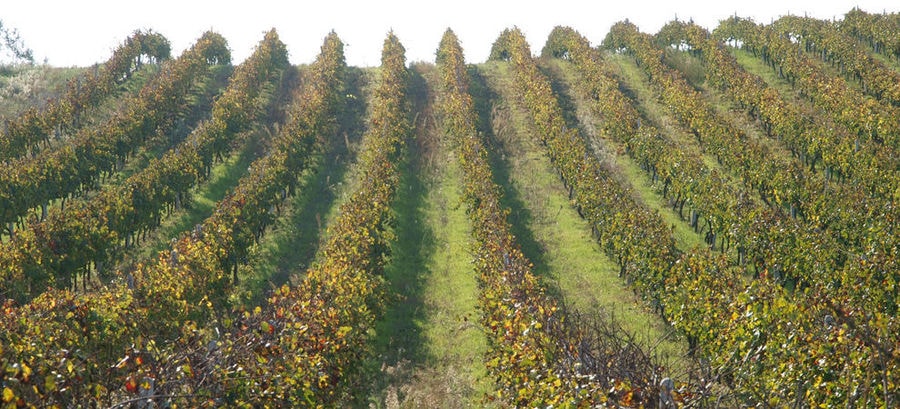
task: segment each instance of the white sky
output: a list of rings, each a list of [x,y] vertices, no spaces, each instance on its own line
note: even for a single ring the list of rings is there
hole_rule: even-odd
[[[285,1],[263,0],[248,1],[239,6],[225,0],[151,0],[147,1],[103,0],[0,0],[0,18],[6,27],[18,29],[27,47],[33,49],[37,63],[46,60],[54,66],[85,66],[106,60],[114,49],[134,30],[151,28],[169,38],[176,56],[189,46],[205,31],[211,29],[228,39],[236,63],[246,58],[268,29],[274,27],[287,45],[293,64],[312,62],[325,36],[333,28],[344,42],[348,64],[356,66],[379,66],[382,43],[388,31],[392,29],[406,48],[408,61],[432,61],[441,36],[448,26],[460,37],[468,63],[486,61],[492,43],[504,28],[518,26],[526,35],[534,53],[539,53],[550,31],[557,24],[575,28],[595,45],[601,42],[612,24],[627,18],[645,32],[654,33],[672,18],[690,19],[712,30],[722,18],[735,14],[767,23],[783,14],[805,14],[819,18],[840,18],[855,5],[869,12],[900,11],[897,0],[854,0],[846,1],[812,0],[675,1],[615,0],[610,2],[562,0],[529,1],[447,0],[436,2],[401,0],[374,1],[354,0]]]

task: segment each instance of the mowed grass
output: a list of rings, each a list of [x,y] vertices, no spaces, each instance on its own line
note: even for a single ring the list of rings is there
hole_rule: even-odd
[[[461,200],[461,172],[446,137],[437,132],[429,107],[425,106],[425,79],[431,83],[432,66],[417,65],[414,86],[418,109],[418,132],[410,144],[394,208],[396,239],[391,247],[390,261],[385,268],[391,299],[384,318],[377,324],[374,339],[376,354],[366,365],[367,376],[371,383],[367,402],[356,402],[361,406],[368,403],[372,407],[397,408],[441,407],[448,408],[481,407],[484,396],[493,389],[483,362],[488,343],[480,327],[477,305],[479,291],[471,254],[471,228]]]
[[[695,69],[705,74],[705,67],[700,59],[686,52],[677,52],[668,48],[665,55],[665,63],[682,73],[685,79],[697,90],[701,92],[705,99],[713,108],[715,113],[744,133],[748,138],[767,150],[769,154],[785,162],[800,160],[792,156],[788,148],[774,139],[766,135],[761,119],[752,118],[748,109],[742,109],[726,93],[704,81],[697,81],[693,76],[684,74]]]
[[[727,171],[723,169],[714,158],[703,153],[695,138],[669,114],[652,89],[645,75],[630,56],[610,53],[605,53],[604,58],[613,76],[618,80],[626,95],[632,100],[643,119],[660,130],[663,136],[672,141],[682,150],[699,155],[705,166],[719,171],[721,175],[726,175]],[[620,155],[621,159],[616,162],[621,165],[623,173],[631,179],[634,190],[651,209],[657,209],[667,224],[674,227],[674,234],[680,249],[688,249],[706,245],[702,235],[698,234],[690,227],[688,218],[682,219],[675,210],[665,204],[665,200],[636,162],[626,159],[626,155]],[[624,148],[620,147],[615,151],[623,152]],[[614,146],[618,146],[614,141],[610,141]]]
[[[248,307],[263,304],[271,289],[276,288],[286,283],[297,284],[302,278],[303,273],[310,267],[320,246],[323,227],[329,221],[322,216],[330,213],[337,203],[338,192],[331,180],[341,180],[346,172],[348,156],[333,152],[312,157],[310,167],[301,176],[295,195],[288,198],[280,207],[281,212],[256,245],[252,247],[247,264],[239,266],[239,275],[240,281],[235,301]]]
[[[217,202],[221,200],[237,183],[240,178],[247,173],[247,169],[255,158],[256,142],[258,135],[250,135],[238,150],[221,162],[216,164],[211,168],[209,178],[204,182],[193,189],[191,198],[181,207],[162,219],[161,225],[127,251],[117,268],[126,271],[132,268],[134,263],[148,262],[154,259],[159,252],[170,247],[172,240],[177,240],[181,233],[191,229],[211,215]]]
[[[339,206],[346,198],[346,186],[350,165],[355,160],[360,136],[365,131],[366,89],[367,80],[363,69],[350,68],[346,75],[346,94],[343,107],[337,119],[340,125],[334,135],[321,135],[329,140],[324,152],[311,158],[307,170],[301,175],[295,195],[287,199],[281,206],[281,213],[257,245],[252,248],[247,264],[239,267],[240,287],[237,292],[238,301],[247,306],[261,305],[272,288],[288,283],[295,284],[302,280],[304,273],[314,262],[318,249],[324,241],[326,227],[338,213]]]
[[[663,322],[661,318],[652,313],[618,276],[618,266],[604,254],[592,236],[589,224],[577,214],[557,174],[530,129],[526,113],[506,102],[512,100],[512,74],[507,64],[489,63],[483,65],[483,72],[489,86],[499,98],[495,103],[494,133],[502,151],[494,167],[507,167],[509,179],[501,182],[505,192],[522,198],[511,203],[510,222],[532,232],[537,247],[521,241],[523,251],[535,265],[534,271],[541,276],[546,285],[570,307],[584,314],[592,315],[605,313],[613,317],[631,334],[645,346],[651,346],[664,363],[679,360],[686,352],[685,346]]]
[[[571,100],[588,141],[606,166],[621,176],[631,185],[633,193],[637,199],[662,217],[666,224],[671,226],[678,248],[684,250],[707,246],[700,235],[696,234],[685,219],[681,218],[668,204],[667,199],[663,197],[658,187],[653,182],[649,174],[642,169],[638,163],[625,153],[625,149],[623,145],[606,136],[600,134],[595,130],[599,128],[599,120],[590,107],[590,101],[586,100],[583,92],[577,92],[578,75],[571,64],[557,59],[547,61],[548,71],[556,81],[560,82],[567,98]],[[652,124],[647,118],[642,118]]]
[[[900,58],[888,56],[880,53],[875,52],[873,48],[862,42],[859,42],[859,47],[863,48],[869,56],[885,65],[887,67],[897,72],[900,72]]]
[[[626,94],[637,104],[637,108],[643,118],[647,119],[662,132],[664,136],[678,144],[680,148],[687,152],[692,152],[699,155],[708,168],[722,170],[715,158],[704,154],[695,137],[673,117],[669,114],[667,108],[660,102],[656,92],[652,88],[646,75],[636,63],[633,57],[627,55],[611,53],[605,53],[604,57],[614,77],[618,79]]]

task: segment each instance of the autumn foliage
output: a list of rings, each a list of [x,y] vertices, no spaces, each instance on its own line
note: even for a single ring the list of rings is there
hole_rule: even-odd
[[[900,17],[852,10],[840,23],[788,16],[766,26],[734,16],[712,31],[677,19],[650,36],[627,21],[614,24],[599,48],[570,27],[555,27],[537,58],[519,28],[504,30],[494,42],[488,64],[511,82],[502,94],[525,123],[519,136],[534,137],[556,172],[571,204],[628,287],[688,345],[687,368],[676,377],[614,322],[565,307],[521,250],[490,163],[491,141],[482,130],[472,79],[456,34],[448,28],[437,50],[433,80],[434,110],[419,118],[412,107],[405,48],[392,31],[383,42],[381,66],[368,71],[367,120],[346,192],[323,234],[312,266],[294,266],[295,278],[270,286],[262,303],[246,304],[240,286],[250,261],[288,204],[337,144],[341,114],[351,107],[344,45],[334,32],[328,34],[314,63],[292,68],[286,46],[274,29],[266,33],[250,57],[234,68],[225,38],[209,31],[177,58],[170,58],[169,41],[154,32],[135,32],[105,63],[70,83],[60,96],[5,123],[0,142],[0,407],[339,407],[358,402],[372,375],[362,369],[375,355],[374,329],[393,299],[383,273],[395,244],[396,201],[416,123],[434,120],[450,144],[461,171],[462,200],[471,228],[469,253],[478,283],[478,321],[489,346],[482,362],[494,387],[481,402],[506,407],[892,407],[900,405],[900,268],[897,249],[900,201],[900,76],[892,66],[900,57]],[[252,163],[205,218],[171,238],[154,257],[111,269],[195,195],[212,170],[256,131],[260,136]],[[574,72],[570,85],[597,133],[581,131],[554,91],[552,76]],[[705,240],[696,248],[682,248],[670,224],[644,201],[655,200]],[[610,158],[635,162],[658,195],[634,193],[630,177],[598,152],[605,143]],[[125,163],[179,127],[182,136],[125,174]],[[628,89],[642,80],[665,113],[648,112]],[[757,58],[785,82],[777,86],[748,71],[741,58]],[[121,91],[144,63],[159,63],[137,95]],[[697,62],[705,79],[702,85],[678,71],[675,57]],[[620,77],[622,64],[637,63],[638,80]],[[116,108],[96,121],[97,109],[110,101]],[[227,86],[209,84],[219,75],[228,76]],[[684,130],[687,138],[672,137],[668,128]],[[654,117],[672,118],[664,128]],[[732,120],[746,115],[746,127]]]

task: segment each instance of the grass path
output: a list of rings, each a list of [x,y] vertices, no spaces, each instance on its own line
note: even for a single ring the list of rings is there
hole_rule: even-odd
[[[359,402],[360,406],[395,408],[441,407],[446,408],[481,407],[484,395],[493,389],[482,360],[488,345],[479,324],[477,305],[478,287],[470,252],[470,225],[461,201],[461,173],[449,144],[436,129],[430,105],[431,80],[426,81],[434,67],[418,65],[413,78],[418,109],[416,138],[410,144],[400,189],[394,206],[396,217],[395,230],[396,238],[385,273],[394,298],[383,320],[377,325],[375,342],[378,355],[366,364],[372,383],[367,402]]]
[[[612,260],[608,259],[592,236],[589,224],[578,215],[554,169],[535,138],[531,136],[526,117],[520,110],[509,105],[512,73],[505,64],[489,63],[482,66],[484,75],[491,90],[500,97],[495,103],[494,136],[502,150],[494,165],[497,175],[507,175],[509,179],[497,181],[504,189],[506,195],[521,198],[505,204],[511,207],[510,221],[518,230],[527,229],[535,241],[530,243],[517,233],[525,254],[535,265],[534,271],[544,279],[546,285],[570,307],[589,315],[605,313],[614,317],[643,344],[653,346],[661,362],[670,363],[681,359],[685,350],[683,345],[657,315],[653,314],[618,276],[618,268]],[[506,167],[506,172],[496,170]]]
[[[196,96],[197,101],[192,102],[185,113],[186,117],[179,119],[179,124],[165,133],[150,136],[123,162],[119,164],[111,175],[103,173],[98,175],[97,186],[79,194],[75,200],[90,200],[104,189],[122,184],[131,176],[145,169],[151,161],[160,158],[163,154],[185,138],[208,113],[212,105],[212,99],[227,86],[229,71],[218,69],[213,72],[203,91]],[[138,71],[133,79],[126,83],[127,90],[119,91],[108,99],[101,102],[100,106],[88,109],[83,120],[84,124],[77,130],[62,140],[53,140],[50,147],[44,146],[42,152],[49,152],[72,142],[68,139],[77,135],[79,131],[107,122],[127,99],[136,96],[143,85],[157,69],[147,64],[142,70]],[[51,199],[45,208],[50,212],[60,212],[64,203],[62,198]],[[42,206],[37,206],[29,210],[24,217],[25,220],[39,218],[42,212]],[[0,242],[8,242],[9,236],[0,234]],[[0,110],[4,106],[0,102]]]
[[[643,118],[648,120],[655,126],[669,139],[676,143],[684,150],[698,155],[703,159],[703,163],[711,169],[723,170],[714,157],[704,154],[695,137],[689,130],[682,126],[676,118],[669,114],[668,110],[659,99],[656,92],[652,87],[647,76],[637,64],[633,57],[623,54],[605,53],[604,58],[612,76],[618,80],[625,95],[630,97],[636,104],[636,108]]]
[[[545,73],[550,75],[561,98],[568,100],[576,120],[582,127],[581,131],[586,136],[596,155],[602,158],[607,167],[613,169],[632,186],[634,195],[651,209],[657,211],[666,223],[672,226],[678,248],[684,250],[706,247],[703,237],[692,230],[687,219],[682,219],[669,205],[649,176],[636,161],[626,154],[624,145],[606,136],[598,134],[599,120],[589,106],[590,102],[585,99],[584,93],[575,91],[578,75],[571,64],[553,58],[545,63]]]
[[[793,157],[790,151],[785,145],[766,135],[761,120],[754,119],[746,109],[742,109],[727,95],[722,91],[710,85],[705,81],[698,81],[689,76],[684,76],[689,84],[702,93],[703,97],[707,100],[717,114],[743,132],[749,139],[766,148],[771,155],[775,155],[783,162],[799,162],[798,158]],[[700,59],[686,52],[674,52],[670,50],[666,55],[666,64],[673,68],[682,72],[682,66],[696,67],[705,74],[705,67]]]
[[[669,114],[667,108],[659,101],[646,76],[631,56],[607,53],[603,56],[608,64],[611,75],[618,80],[623,91],[635,104],[643,119],[657,128],[663,136],[672,141],[685,151],[699,156],[707,168],[716,170],[732,184],[736,186],[739,182],[710,155],[705,154],[694,136]],[[624,154],[624,147],[609,139],[603,139],[603,143],[616,147],[616,164],[620,165],[623,173],[631,180],[635,190],[649,207],[658,211],[665,221],[674,227],[674,235],[681,250],[706,246],[702,233],[698,234],[690,226],[688,219],[682,219],[677,212],[667,205],[665,200],[641,169],[639,165]],[[584,104],[577,95],[575,96],[576,103]],[[571,69],[563,68],[564,74]],[[590,120],[596,120],[592,115]]]
[[[281,205],[281,213],[274,223],[251,250],[247,264],[239,267],[240,285],[235,291],[235,300],[246,305],[260,305],[271,288],[285,283],[294,274],[308,267],[318,247],[320,230],[323,224],[321,214],[328,212],[339,192],[330,181],[340,180],[346,170],[350,147],[344,145],[349,141],[357,141],[361,133],[365,107],[364,98],[347,99],[346,107],[338,119],[341,124],[339,134],[351,134],[345,139],[338,134],[328,151],[312,159],[308,170],[301,175],[297,193]],[[153,257],[160,251],[169,247],[171,239],[201,223],[211,215],[219,201],[236,186],[240,178],[244,176],[254,160],[264,153],[266,143],[262,139],[273,137],[274,129],[259,127],[248,136],[240,136],[242,146],[224,161],[213,166],[210,173],[210,178],[194,189],[189,205],[177,210],[163,221],[162,225],[149,235],[148,240],[130,251],[127,262],[141,262]],[[349,70],[347,94],[362,94],[361,86],[365,83],[361,70]],[[280,109],[287,109],[291,101],[285,93],[275,104]]]
[[[312,265],[319,247],[325,240],[325,228],[336,216],[341,203],[346,199],[347,180],[350,176],[350,163],[354,161],[361,136],[365,129],[368,88],[368,77],[364,70],[352,68],[347,71],[347,83],[345,105],[338,117],[339,127],[336,135],[325,135],[332,139],[326,151],[313,160],[308,170],[301,175],[296,194],[282,205],[282,213],[251,252],[247,265],[240,268],[241,280],[240,296],[245,305],[259,305],[272,287],[279,286],[290,281],[296,285],[302,278],[302,274]]]
[[[742,49],[732,47],[728,47],[729,52],[734,56],[739,65],[746,71],[763,79],[767,85],[774,88],[784,97],[792,103],[797,104],[802,104],[809,108],[813,105],[807,98],[801,97],[799,89],[791,85],[785,78],[779,77],[776,71],[764,63],[762,59],[756,57],[751,53]]]
[[[169,248],[171,241],[179,236],[181,232],[191,229],[197,224],[202,223],[213,211],[217,202],[223,198],[228,191],[236,185],[238,181],[246,172],[248,167],[256,157],[255,153],[258,136],[250,136],[244,144],[223,161],[212,166],[208,179],[192,190],[190,199],[186,205],[164,217],[160,226],[147,234],[146,238],[128,250],[114,269],[122,271],[130,271],[135,263],[145,262],[156,257],[159,251]]]
[[[859,42],[859,46],[864,48],[868,55],[875,59],[879,61],[887,67],[895,71],[900,72],[900,59],[887,56],[876,52],[864,42]]]
[[[155,258],[160,251],[166,249],[186,231],[201,223],[212,214],[217,205],[248,171],[250,165],[263,154],[269,139],[275,136],[275,128],[265,124],[271,122],[278,111],[284,109],[289,102],[291,93],[288,89],[299,72],[285,73],[281,89],[266,106],[264,110],[270,114],[255,121],[252,129],[236,135],[231,140],[232,151],[222,162],[216,163],[210,169],[209,177],[191,189],[189,197],[184,205],[163,217],[161,225],[149,232],[144,239],[126,251],[123,257],[119,258],[113,270],[130,271],[135,265]],[[135,173],[142,171],[154,160],[161,160],[165,151],[176,146],[202,123],[207,111],[212,108],[214,98],[226,89],[231,70],[219,69],[213,73],[202,94],[196,97],[203,101],[193,107],[189,116],[198,122],[185,122],[164,137],[152,138],[151,143],[118,176],[119,184]]]

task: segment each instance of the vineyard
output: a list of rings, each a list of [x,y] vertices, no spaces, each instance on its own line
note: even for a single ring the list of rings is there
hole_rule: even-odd
[[[210,30],[178,56],[159,32],[136,31],[101,64],[78,71],[48,99],[24,108],[5,106],[0,141],[0,407],[648,407],[833,407],[892,408],[900,402],[900,15],[852,10],[835,22],[788,15],[765,25],[735,16],[710,29],[677,19],[649,34],[626,20],[612,26],[596,45],[570,27],[555,27],[538,53],[517,27],[498,33],[487,62],[468,63],[456,33],[447,28],[431,62],[408,63],[404,47],[393,31],[385,37],[380,67],[348,67],[338,33],[328,33],[314,62],[294,67],[276,30],[267,31],[248,59],[234,66],[226,38]]]

